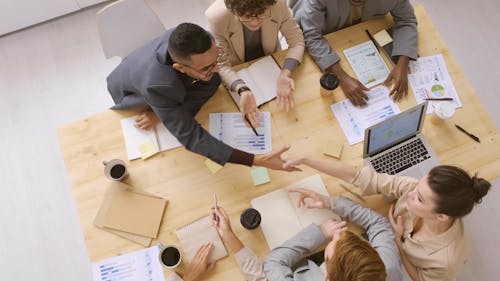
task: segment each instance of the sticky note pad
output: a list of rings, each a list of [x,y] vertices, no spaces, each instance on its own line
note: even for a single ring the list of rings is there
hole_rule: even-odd
[[[206,159],[204,163],[208,168],[211,172],[213,174],[217,173],[217,172],[223,168],[223,166],[222,166],[217,163],[212,161],[213,160],[207,159]]]
[[[262,167],[259,167],[251,170],[251,174],[253,181],[254,185],[256,186],[264,184],[270,182],[270,180],[268,172],[266,168]]]
[[[154,155],[159,152],[157,147],[156,146],[151,140],[148,140],[144,142],[139,144],[137,147],[141,155],[142,160],[143,159],[146,159]]]
[[[384,46],[392,42],[393,41],[391,37],[388,32],[384,29],[383,30],[373,35],[374,38],[380,46]]]
[[[329,141],[328,141],[324,149],[324,153],[325,155],[337,158],[341,159],[340,158],[343,146],[343,143],[340,141],[335,140],[331,140]]]

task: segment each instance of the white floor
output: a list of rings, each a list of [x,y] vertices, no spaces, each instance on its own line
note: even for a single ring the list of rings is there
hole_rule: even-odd
[[[106,90],[105,78],[119,60],[106,60],[102,54],[95,24],[95,15],[99,6],[27,29],[0,38],[0,110],[2,125],[0,132],[0,147],[4,147],[0,169],[0,177],[2,181],[0,201],[0,280],[78,281],[91,280],[90,266],[57,139],[57,127],[106,109],[112,102]],[[495,83],[500,75],[497,53],[500,48],[500,21],[495,20],[500,14],[500,2],[483,0],[470,1],[462,0],[422,0],[449,46],[472,82],[498,127],[500,123],[500,96]],[[498,260],[498,254],[485,241],[498,241],[500,227],[491,224],[499,210],[493,203],[500,201],[500,193],[495,191],[468,220],[473,231],[473,260],[460,280],[496,280],[493,275],[496,270],[492,261]],[[203,12],[209,0],[184,1],[174,0],[153,0],[148,1],[168,28],[184,20],[206,25]]]

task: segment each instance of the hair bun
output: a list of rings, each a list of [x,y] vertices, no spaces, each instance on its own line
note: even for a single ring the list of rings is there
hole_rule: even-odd
[[[472,186],[474,195],[474,199],[475,203],[481,203],[482,199],[488,192],[491,186],[491,185],[487,180],[473,176],[472,178],[473,184]]]

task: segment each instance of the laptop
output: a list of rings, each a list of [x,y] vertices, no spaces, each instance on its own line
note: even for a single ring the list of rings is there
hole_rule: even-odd
[[[400,113],[366,129],[365,131],[363,157],[367,165],[372,167],[376,171],[380,173],[387,173],[393,175],[402,175],[420,178],[427,174],[431,168],[439,164],[438,158],[421,133],[426,112],[427,101],[412,108]]]

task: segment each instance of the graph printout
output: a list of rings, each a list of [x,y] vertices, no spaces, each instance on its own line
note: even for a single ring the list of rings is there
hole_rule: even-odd
[[[252,129],[246,126],[240,113],[211,113],[209,116],[209,122],[210,134],[221,141],[233,147],[246,152],[254,154],[263,154],[272,151],[271,120],[270,112],[261,112],[259,119],[259,126],[255,128],[259,136],[256,136]]]
[[[159,246],[154,246],[149,248],[110,258],[92,263],[94,281],[109,281],[113,280],[128,281],[165,281],[163,270],[159,260]]]
[[[348,140],[351,145],[363,141],[365,129],[382,121],[391,116],[398,114],[400,111],[399,107],[393,102],[389,95],[389,90],[384,86],[378,86],[367,92],[368,100],[367,106],[363,107],[356,107],[347,99],[331,105],[331,109]]]
[[[358,78],[359,81],[368,88],[375,86],[385,81],[390,72],[372,41],[368,41],[345,50],[344,53],[353,70]]]

